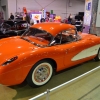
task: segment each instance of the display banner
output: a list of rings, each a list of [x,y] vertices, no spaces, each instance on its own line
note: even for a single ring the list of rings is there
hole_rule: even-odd
[[[42,18],[45,18],[46,16],[46,10],[44,9],[42,9]]]
[[[85,0],[85,8],[84,21],[84,25],[90,26],[91,20],[92,8],[92,0]]]

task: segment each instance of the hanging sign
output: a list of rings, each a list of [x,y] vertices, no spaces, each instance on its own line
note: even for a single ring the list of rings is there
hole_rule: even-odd
[[[84,21],[84,25],[90,26],[91,20],[92,7],[92,0],[85,0],[85,8]]]
[[[42,18],[45,18],[46,16],[46,10],[44,9],[42,9]]]

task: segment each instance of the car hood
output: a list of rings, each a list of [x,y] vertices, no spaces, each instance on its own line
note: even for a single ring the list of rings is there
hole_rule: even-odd
[[[0,64],[5,61],[20,54],[34,50],[36,49],[34,48],[39,48],[34,45],[24,40],[19,37],[11,37],[9,38],[1,39],[0,42]]]

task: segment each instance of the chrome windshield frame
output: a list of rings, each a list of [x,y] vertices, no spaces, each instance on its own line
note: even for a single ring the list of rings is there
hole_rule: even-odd
[[[53,38],[54,38],[53,35],[48,32],[44,30],[41,30],[37,28],[29,28],[21,35],[21,39],[23,39],[29,42],[34,45],[41,47],[46,47],[50,46],[50,44]],[[48,44],[49,45],[42,45],[38,44],[33,41],[26,39],[25,36],[30,36],[25,34],[29,34],[28,33],[31,29],[36,31],[37,30],[49,35],[51,38],[51,39]],[[32,33],[35,34],[35,33],[36,32]],[[33,36],[34,36],[34,35],[33,34]]]

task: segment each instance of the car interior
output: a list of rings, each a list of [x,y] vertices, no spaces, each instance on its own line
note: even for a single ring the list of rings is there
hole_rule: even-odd
[[[72,42],[76,40],[76,31],[72,29],[70,30],[65,30],[61,32],[58,34],[57,35],[54,39],[56,44],[62,44]]]

